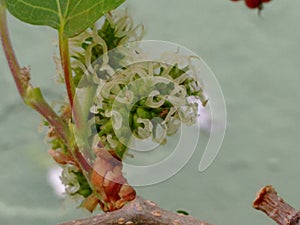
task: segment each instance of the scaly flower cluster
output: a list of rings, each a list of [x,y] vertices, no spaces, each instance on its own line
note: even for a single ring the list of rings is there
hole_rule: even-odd
[[[142,27],[134,27],[131,19],[126,14],[118,12],[114,15],[108,15],[100,29],[94,28],[88,30],[73,40],[73,45],[78,46],[73,51],[73,66],[77,81],[75,85],[79,88],[92,84],[97,84],[97,89],[93,107],[91,108],[90,115],[94,120],[99,138],[107,150],[113,149],[121,159],[124,155],[132,138],[145,139],[152,138],[152,140],[161,144],[166,143],[166,136],[175,134],[182,122],[189,125],[194,124],[198,113],[198,103],[189,101],[192,96],[201,100],[204,106],[206,101],[200,84],[192,70],[187,57],[178,57],[178,53],[164,54],[171,60],[171,64],[156,62],[145,62],[133,64],[127,62],[134,61],[134,57],[141,58],[142,54],[127,45],[130,41],[137,41],[142,37],[143,31]],[[181,68],[183,58],[187,62],[185,67]]]
[[[99,21],[100,25],[96,24],[91,28],[71,40],[71,55],[74,60],[72,62],[72,68],[75,75],[75,83],[77,87],[81,87],[79,83],[83,83],[84,79],[91,76],[95,78],[100,77],[102,81],[107,79],[111,76],[107,73],[101,73],[101,71],[108,71],[112,68],[110,66],[114,67],[119,65],[108,65],[109,58],[107,53],[112,50],[127,43],[141,40],[144,34],[144,29],[142,25],[135,26],[131,18],[127,13],[127,11],[118,10],[106,15],[103,21]],[[125,55],[118,55],[119,59],[115,61],[120,61],[120,59],[125,57]]]
[[[82,205],[92,212],[99,202],[104,211],[110,211],[118,208],[134,198],[135,192],[123,176],[121,171],[122,167],[121,161],[130,143],[134,138],[143,140],[148,139],[161,144],[166,143],[168,135],[174,135],[182,123],[189,125],[194,124],[198,115],[198,103],[205,105],[207,101],[202,91],[202,87],[193,70],[188,57],[179,57],[177,53],[169,53],[162,56],[168,60],[162,60],[169,63],[143,61],[139,63],[129,64],[136,58],[142,58],[143,54],[126,44],[130,42],[138,41],[142,38],[144,31],[142,26],[134,26],[132,20],[125,11],[117,11],[107,15],[102,21],[71,40],[71,46],[72,68],[77,92],[85,96],[88,89],[94,89],[93,96],[88,99],[94,103],[92,107],[88,107],[86,120],[93,121],[100,142],[96,142],[97,149],[94,159],[89,159],[92,165],[92,175],[88,182],[83,173],[61,141],[54,137],[51,141],[53,147],[50,153],[57,162],[63,165],[64,169],[61,178],[66,188],[66,193],[73,197],[78,196],[85,198]],[[116,180],[109,179],[115,170],[120,172],[115,174]],[[87,133],[88,139],[96,139],[91,133]],[[71,114],[65,119],[71,122]],[[190,101],[191,97],[200,101]],[[104,171],[102,175],[99,171]],[[110,165],[113,160],[114,164]]]
[[[114,149],[121,158],[127,149],[127,145],[133,136],[140,139],[145,139],[150,138],[154,141],[162,144],[166,142],[166,136],[175,134],[182,122],[188,125],[194,124],[198,115],[198,103],[188,101],[192,96],[202,100],[202,104],[207,104],[199,83],[189,70],[189,65],[182,69],[179,68],[178,64],[170,65],[164,63],[154,62],[145,62],[131,65],[130,65],[117,72],[104,85],[99,87],[95,105],[92,110],[96,117],[96,121],[99,137],[107,149]]]

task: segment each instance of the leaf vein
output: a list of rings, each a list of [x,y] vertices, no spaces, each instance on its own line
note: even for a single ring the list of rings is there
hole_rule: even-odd
[[[69,13],[69,15],[72,15],[73,11],[78,7],[78,4],[79,6],[82,1],[80,0],[78,0],[74,7],[73,8]]]
[[[39,9],[45,11],[47,11],[53,13],[57,15],[57,12],[51,9],[46,8],[39,6],[34,5],[29,3],[22,0],[16,0],[15,4],[13,4],[13,6],[16,6],[16,4],[23,4],[30,7],[35,9]]]
[[[65,10],[64,17],[65,19],[67,16],[70,4],[70,0],[68,0],[68,2]]]
[[[102,1],[100,2],[99,2],[95,4],[83,11],[77,14],[75,14],[72,16],[68,17],[66,21],[70,20],[83,14],[86,14],[87,13],[98,5],[102,3],[103,5],[103,1]]]

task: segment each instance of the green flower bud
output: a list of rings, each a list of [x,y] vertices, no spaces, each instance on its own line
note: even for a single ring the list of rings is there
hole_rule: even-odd
[[[77,193],[81,195],[86,198],[87,197],[92,193],[92,191],[89,187],[88,189],[80,189]]]
[[[139,117],[136,113],[133,115],[133,130],[137,129],[137,128],[142,126],[142,124],[137,122]]]
[[[145,119],[150,119],[151,117],[151,113],[149,113],[149,111],[142,107],[138,107],[137,109],[137,113],[138,117]]]
[[[139,103],[140,106],[145,106],[146,102],[146,100],[148,99],[144,98],[140,100]]]
[[[110,119],[107,123],[100,127],[101,131],[100,129],[99,136],[103,136],[102,135],[111,133],[113,130],[112,124],[112,120]]]

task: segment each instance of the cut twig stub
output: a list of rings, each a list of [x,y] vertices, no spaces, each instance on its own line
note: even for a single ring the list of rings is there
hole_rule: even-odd
[[[264,187],[257,193],[257,196],[253,203],[253,207],[258,210],[262,211],[280,225],[300,225],[300,212],[295,209],[284,201],[281,197],[278,196],[276,191],[275,190],[272,186],[269,185]]]

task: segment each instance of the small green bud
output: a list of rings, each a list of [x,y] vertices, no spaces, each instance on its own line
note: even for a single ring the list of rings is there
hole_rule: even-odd
[[[140,100],[139,103],[140,106],[145,106],[146,102],[146,100],[148,99],[144,98]]]
[[[159,117],[159,113],[154,111],[151,111],[151,118]]]
[[[139,118],[137,114],[135,113],[133,116],[133,129],[138,129],[136,128],[141,127],[141,124],[137,122],[138,118]]]
[[[92,190],[90,189],[80,189],[77,193],[85,197],[85,198],[89,196],[92,192]]]
[[[112,124],[112,120],[109,120],[106,124],[100,127],[101,131],[100,129],[99,136],[101,136],[105,134],[111,133],[113,130]]]
[[[75,173],[77,176],[78,181],[80,184],[87,183],[87,181],[83,174],[81,173],[83,172],[77,172]]]
[[[151,114],[149,113],[150,112],[145,109],[146,108],[139,107],[137,109],[137,113],[138,117],[145,119],[149,119],[151,118]]]

